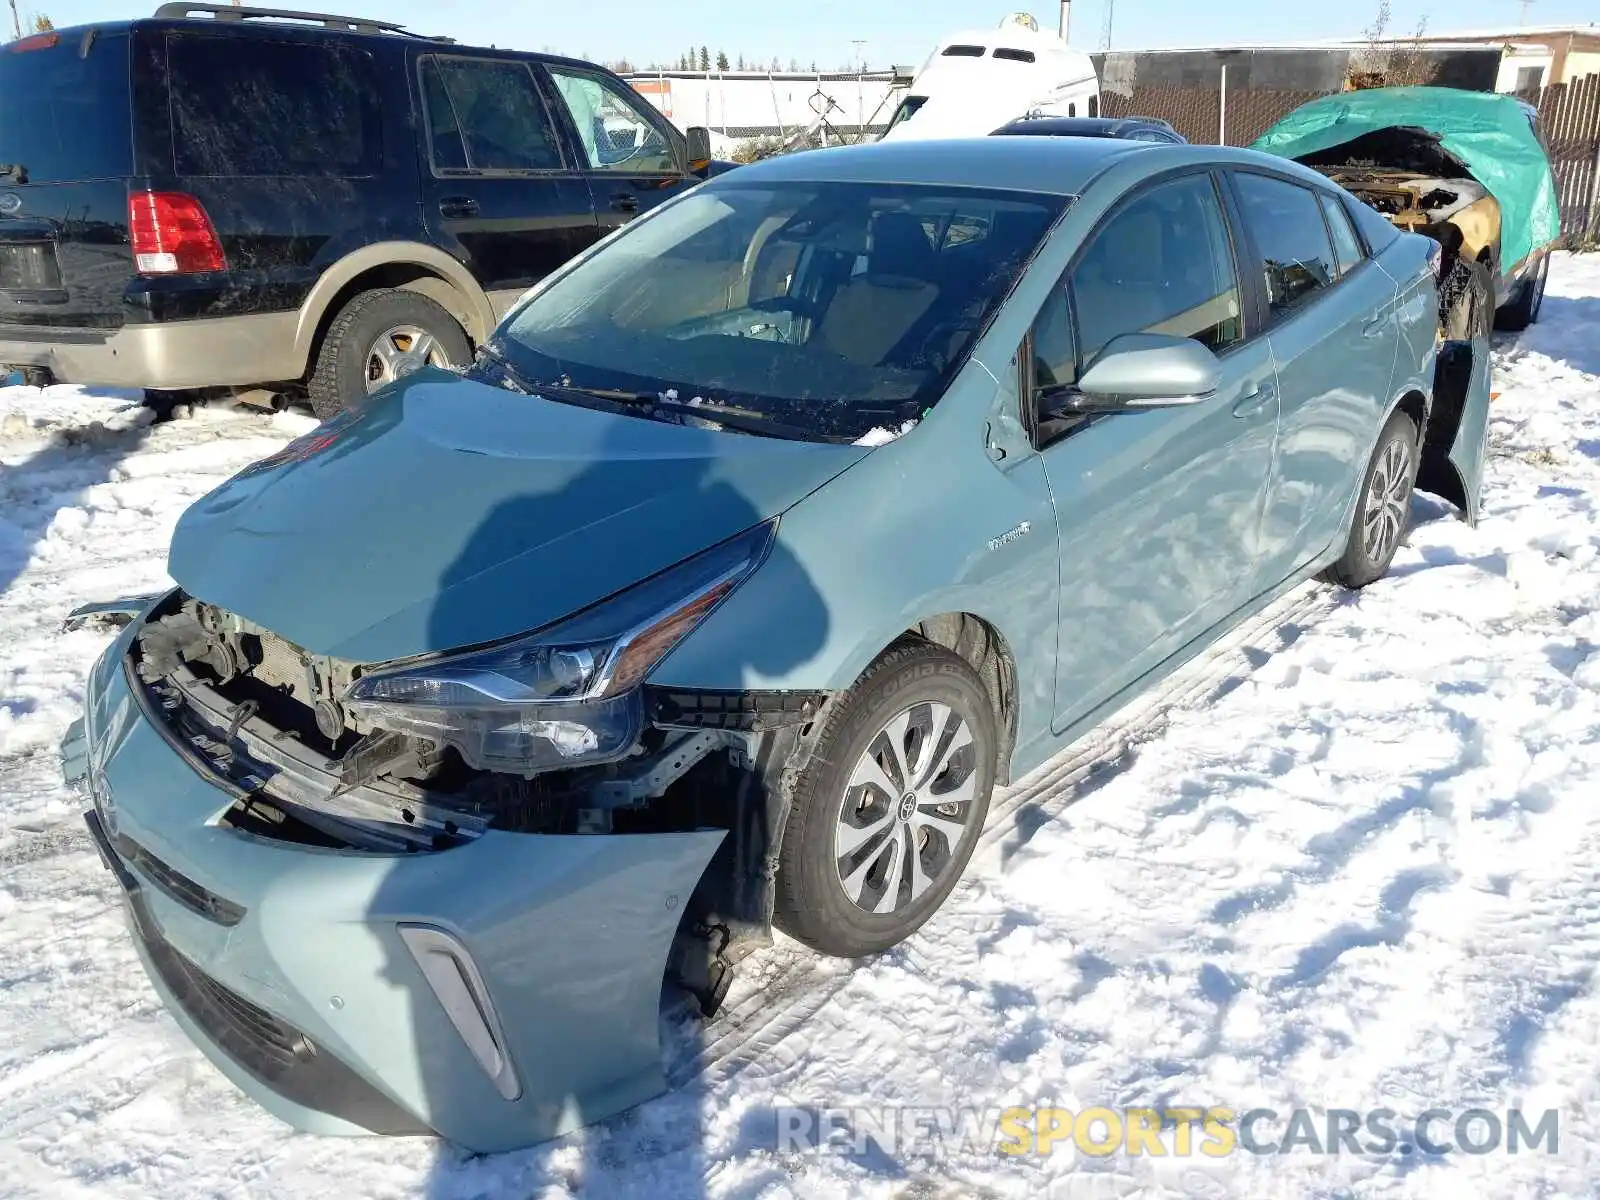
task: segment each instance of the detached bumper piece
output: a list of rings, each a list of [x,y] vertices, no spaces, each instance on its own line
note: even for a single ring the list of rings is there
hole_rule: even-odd
[[[89,811],[84,818],[101,857],[122,885],[138,949],[149,970],[184,1015],[244,1072],[291,1103],[323,1112],[376,1134],[424,1135],[432,1132],[339,1061],[320,1050],[307,1036],[210,977],[166,942],[151,919],[141,883],[120,858],[96,811]]]

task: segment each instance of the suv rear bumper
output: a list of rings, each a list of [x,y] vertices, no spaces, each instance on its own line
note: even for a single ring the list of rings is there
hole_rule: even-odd
[[[75,328],[0,326],[0,362],[13,367],[47,367],[58,381],[77,384],[162,389],[254,385],[299,379],[305,368],[295,357],[296,312],[283,312],[122,326],[115,332]]]

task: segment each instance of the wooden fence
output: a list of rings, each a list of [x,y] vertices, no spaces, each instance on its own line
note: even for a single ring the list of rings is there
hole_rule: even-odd
[[[1326,92],[1233,87],[1221,76],[1216,85],[1149,87],[1135,86],[1130,94],[1105,93],[1101,101],[1107,116],[1141,115],[1164,118],[1193,143],[1248,145],[1289,112]],[[1563,234],[1573,242],[1600,240],[1600,75],[1590,75],[1567,84],[1555,84],[1520,97],[1536,107],[1558,188]]]

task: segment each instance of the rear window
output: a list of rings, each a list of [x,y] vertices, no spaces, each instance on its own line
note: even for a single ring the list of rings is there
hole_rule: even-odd
[[[378,70],[369,52],[340,45],[174,33],[168,43],[175,172],[184,176],[319,176],[360,177],[378,174],[383,162],[382,111]]]
[[[95,33],[83,54],[83,36],[60,41],[29,38],[0,49],[0,163],[26,168],[26,181],[39,183],[79,181],[131,175],[132,149],[129,91],[129,40],[126,33]],[[0,183],[21,182],[14,173]]]

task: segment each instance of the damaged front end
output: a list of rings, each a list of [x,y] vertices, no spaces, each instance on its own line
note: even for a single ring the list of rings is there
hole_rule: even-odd
[[[645,676],[765,558],[775,529],[769,521],[545,630],[492,645],[374,665],[309,653],[250,620],[181,591],[103,611],[133,618],[92,678],[86,716],[63,747],[64,762],[92,793],[91,831],[127,891],[142,958],[173,1013],[225,1074],[269,1109],[298,1127],[321,1132],[439,1133],[478,1151],[528,1145],[621,1110],[665,1089],[657,1030],[663,976],[692,993],[709,1016],[724,995],[734,960],[769,936],[773,855],[785,806],[775,800],[826,697],[819,694],[671,693],[646,686]]]

